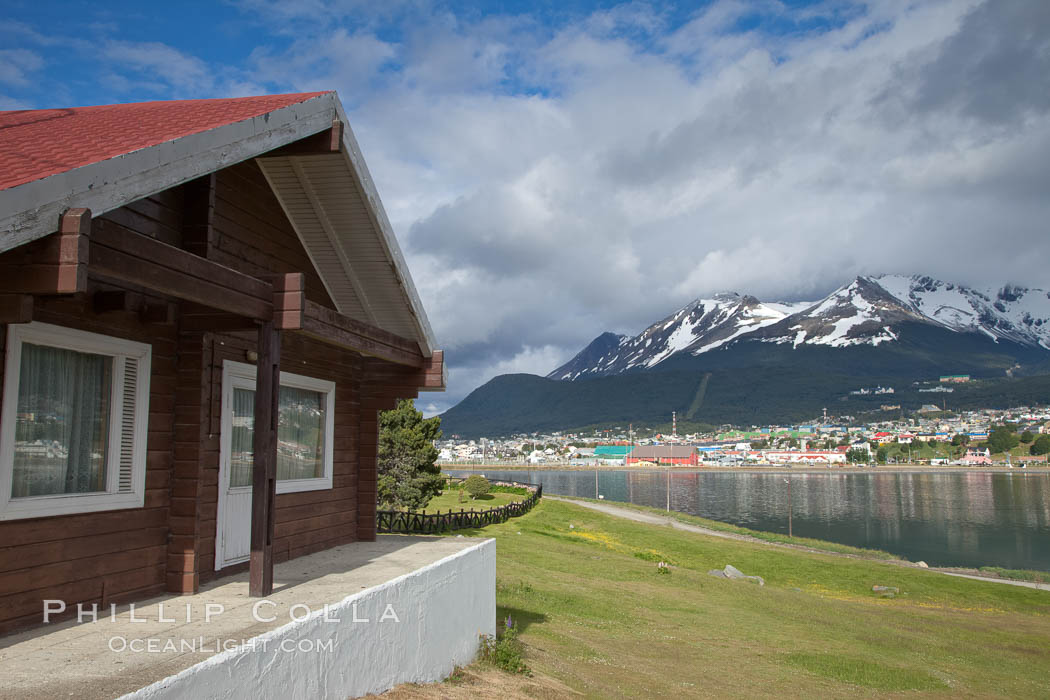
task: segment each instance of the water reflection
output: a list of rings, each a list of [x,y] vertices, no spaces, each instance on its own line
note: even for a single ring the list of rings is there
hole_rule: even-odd
[[[1000,566],[1011,568],[1050,570],[1050,474],[970,472],[938,473],[811,473],[807,474],[609,471],[599,472],[596,492],[594,471],[506,471],[484,470],[486,476],[542,483],[546,493],[594,498],[598,492],[607,500],[666,508],[669,494],[671,509],[765,531],[786,532],[788,500],[784,478],[791,478],[793,530],[796,535],[889,551],[913,560],[941,566]]]

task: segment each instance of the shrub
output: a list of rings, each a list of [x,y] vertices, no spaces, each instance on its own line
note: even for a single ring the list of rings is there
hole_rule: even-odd
[[[1050,453],[1050,436],[1045,435],[1041,435],[1035,439],[1030,448],[1030,454],[1036,456],[1042,455]]]
[[[464,484],[464,488],[471,496],[474,499],[489,493],[491,488],[490,482],[485,477],[478,475],[472,475],[465,480]]]
[[[846,458],[849,463],[867,463],[870,459],[871,454],[868,450],[853,448],[846,451]]]
[[[985,566],[980,568],[980,571],[995,574],[1002,578],[1043,583],[1050,583],[1050,573],[1044,572],[1025,570],[1007,569],[1000,567]]]
[[[482,636],[480,654],[481,662],[509,673],[519,674],[528,676],[532,673],[523,660],[524,645],[518,638],[518,631],[509,615],[502,628],[497,630],[497,637]]]
[[[493,485],[488,493],[504,493],[529,496],[530,492],[528,488],[521,487],[497,485]]]
[[[675,563],[672,559],[657,551],[651,549],[640,551],[634,553],[634,557],[645,561],[670,565],[674,565]]]
[[[989,435],[989,439],[982,445],[989,448],[992,453],[1005,453],[1018,446],[1020,439],[1007,424],[994,427]]]

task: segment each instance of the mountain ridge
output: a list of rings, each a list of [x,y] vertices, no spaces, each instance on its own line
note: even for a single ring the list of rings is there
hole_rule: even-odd
[[[1003,407],[1050,403],[1050,298],[1045,291],[1009,285],[980,291],[922,276],[858,277],[817,302],[763,302],[750,295],[722,294],[693,301],[634,336],[602,333],[571,360],[545,377],[518,374],[495,377],[442,415],[443,427],[450,435],[498,435],[602,425],[658,425],[668,421],[673,410],[680,421],[756,425],[814,419],[826,408],[833,415],[856,415],[881,411],[885,403],[901,411],[914,411],[931,402],[931,395],[920,390],[947,374],[969,374],[974,380],[935,396],[950,408]],[[876,386],[896,388],[892,401],[881,395],[854,395],[854,390]]]
[[[963,333],[981,332],[996,342],[1003,340],[1022,345],[1050,350],[1050,292],[1008,284],[998,289],[980,290],[941,281],[928,276],[879,275],[858,277],[817,302],[762,302],[753,296],[727,293],[693,301],[633,337],[604,333],[562,366],[549,373],[546,378],[570,381],[652,368],[683,352],[695,356],[751,340],[799,347],[805,345],[827,345],[833,347],[880,344],[899,340],[899,325],[906,322],[924,323]]]

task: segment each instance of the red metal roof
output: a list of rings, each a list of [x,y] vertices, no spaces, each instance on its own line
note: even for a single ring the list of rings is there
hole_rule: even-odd
[[[0,190],[6,189],[182,137],[255,117],[325,94],[320,92],[223,99],[164,101],[57,109],[0,111]]]

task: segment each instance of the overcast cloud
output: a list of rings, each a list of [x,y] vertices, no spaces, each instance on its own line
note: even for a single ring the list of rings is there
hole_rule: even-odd
[[[170,98],[333,88],[339,90],[451,369],[449,392],[420,399],[431,412],[446,409],[496,373],[547,373],[604,330],[633,333],[698,296],[736,290],[772,301],[820,297],[859,273],[923,273],[966,284],[1016,283],[1047,287],[1050,244],[1050,4],[1044,0],[820,2],[792,11],[776,0],[718,1],[686,17],[643,2],[553,16],[508,15],[416,3],[302,2],[251,1],[238,6],[254,28],[242,54],[217,60],[184,45],[121,41],[114,31],[100,47],[111,90],[123,80]],[[47,51],[30,40],[0,56],[0,105],[26,102],[16,88],[32,80]]]

